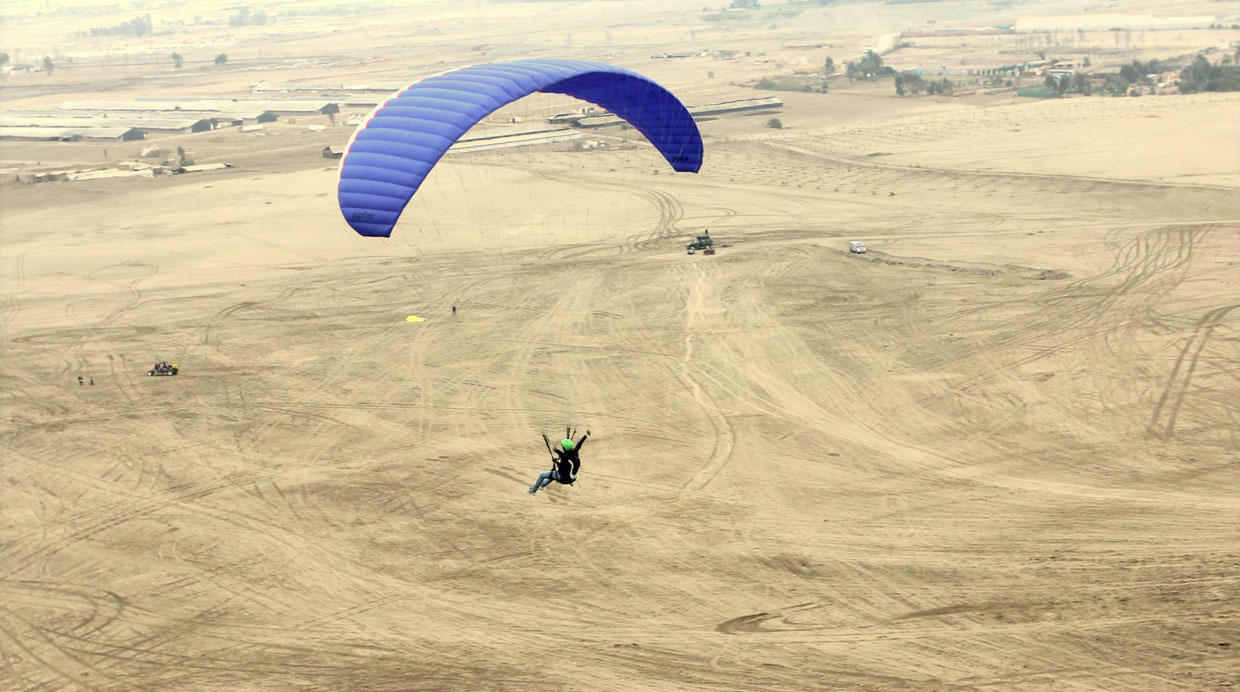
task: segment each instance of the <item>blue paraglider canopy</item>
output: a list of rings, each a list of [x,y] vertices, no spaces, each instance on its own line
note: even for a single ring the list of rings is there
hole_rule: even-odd
[[[535,92],[564,94],[596,104],[628,122],[653,144],[676,171],[697,172],[703,163],[703,145],[697,126],[683,104],[665,88],[637,73],[604,63],[553,59],[534,59],[471,66],[424,79],[381,104],[355,132],[341,163],[338,198],[340,208],[349,225],[363,236],[388,237],[401,213],[438,160],[466,131],[496,109]]]

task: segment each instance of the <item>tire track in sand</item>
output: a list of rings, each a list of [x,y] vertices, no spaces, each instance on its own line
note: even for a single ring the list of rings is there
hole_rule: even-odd
[[[683,340],[684,348],[677,376],[689,391],[707,418],[714,432],[714,444],[707,462],[684,484],[683,489],[702,490],[725,468],[731,457],[734,444],[734,432],[726,418],[719,410],[713,399],[693,377],[693,337],[699,328],[697,324],[702,315],[706,302],[705,291],[708,285],[705,271],[700,264],[691,265],[697,276],[690,284],[686,305],[685,335]]]
[[[1214,331],[1234,309],[1239,308],[1240,304],[1232,304],[1208,312],[1197,321],[1193,333],[1182,348],[1171,373],[1151,417],[1148,428],[1154,435],[1165,438],[1173,436],[1178,415],[1187,395],[1201,356]]]

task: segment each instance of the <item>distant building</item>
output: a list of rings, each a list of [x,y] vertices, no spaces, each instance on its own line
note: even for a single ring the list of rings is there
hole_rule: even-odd
[[[22,127],[0,126],[0,140],[50,141],[76,141],[81,139],[80,135],[76,135],[71,130],[64,128]]]
[[[1157,94],[1172,94],[1179,93],[1179,88],[1180,80],[1179,73],[1174,71],[1168,71],[1157,74],[1149,75],[1149,77],[1154,84],[1152,93]]]
[[[345,148],[340,146],[333,145],[329,145],[322,150],[322,157],[330,159],[337,159],[341,158],[345,152]]]
[[[69,181],[81,181],[111,178],[132,177],[154,177],[154,171],[150,166],[140,169],[131,169],[109,168],[97,169],[82,171],[69,176]]]
[[[319,99],[232,99],[181,97],[140,97],[138,102],[149,104],[170,104],[182,110],[204,110],[227,111],[242,109],[265,111],[280,115],[335,114],[340,112],[340,102],[335,100]]]
[[[0,113],[0,127],[26,127],[75,129],[88,128],[92,129],[101,128],[115,129],[119,127],[149,132],[192,133],[215,129],[218,120],[211,118],[190,117],[157,119],[145,119],[121,117],[117,118],[34,117],[16,116]]]
[[[83,100],[63,102],[59,109],[71,110],[132,111],[182,111],[255,114],[256,119],[266,114],[266,118],[275,119],[271,116],[288,114],[297,115],[339,113],[339,102],[323,99],[213,99],[190,97],[141,97],[135,101],[111,101]],[[265,122],[270,120],[263,119],[256,122]]]
[[[686,107],[691,116],[695,117],[745,111],[775,109],[784,106],[782,100],[772,97],[744,99]],[[547,119],[549,124],[567,124],[575,127],[588,128],[618,125],[624,121],[611,113],[597,113],[595,108],[583,109],[583,115],[571,113],[559,114]]]
[[[264,81],[251,87],[251,93],[270,93],[274,92],[293,93],[364,93],[368,92],[381,93],[392,93],[408,88],[407,84],[390,83],[386,84],[345,84],[335,85],[313,84],[269,84]]]
[[[1153,76],[1156,83],[1160,86],[1173,85],[1177,84],[1181,81],[1180,78],[1179,72],[1175,71],[1166,71]]]
[[[500,149],[538,145],[543,145],[579,139],[581,134],[573,131],[569,128],[561,128],[553,130],[538,132],[513,133],[508,135],[492,136],[467,140],[463,139],[454,144],[448,151],[449,155],[463,154]]]
[[[0,140],[57,141],[130,141],[144,139],[145,134],[141,129],[121,127],[46,127],[28,126],[22,127],[0,126]]]
[[[182,166],[174,169],[174,172],[179,174],[197,172],[203,172],[233,168],[233,164],[221,163],[215,163],[201,164]]]
[[[77,172],[74,170],[56,170],[52,171],[43,171],[30,174],[25,177],[19,176],[19,181],[24,182],[42,183],[49,182],[63,182],[68,180],[70,175]]]
[[[619,125],[625,122],[615,114],[606,113],[598,115],[583,116],[571,121],[572,127],[589,128]]]
[[[1045,67],[1050,62],[1043,60],[997,66],[957,66],[949,67],[945,65],[933,66],[924,66],[900,70],[903,72],[923,76],[987,77],[1020,77],[1043,76]]]
[[[764,110],[778,108],[782,108],[783,104],[782,100],[772,97],[744,99],[687,107],[692,116],[700,116],[754,110]]]
[[[1218,20],[1215,15],[1179,16],[1159,16],[1147,14],[1096,13],[1092,14],[1058,15],[1044,15],[1018,18],[1013,28],[1018,32],[1028,32],[1094,30],[1158,30],[1207,28]]]
[[[914,68],[910,70],[903,70],[907,72],[920,76],[970,76],[977,68],[955,67],[940,66],[929,66]]]
[[[46,109],[10,109],[0,114],[1,119],[62,119],[66,118],[85,119],[108,119],[112,121],[155,120],[193,118],[214,120],[216,128],[234,124],[273,122],[279,117],[274,113],[259,110],[241,109],[227,111],[168,109],[151,109],[153,104],[141,102],[113,102],[123,107],[112,107],[105,109],[68,108]],[[108,102],[89,102],[101,105]],[[129,108],[140,105],[141,109]],[[88,102],[69,102],[75,104]]]

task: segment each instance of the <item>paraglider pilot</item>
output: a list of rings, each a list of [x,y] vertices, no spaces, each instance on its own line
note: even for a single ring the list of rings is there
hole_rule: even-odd
[[[565,484],[571,484],[575,483],[581,462],[579,456],[580,450],[591,433],[589,429],[576,443],[571,438],[572,431],[566,428],[566,437],[553,449],[544,433],[543,438],[552,454],[553,467],[550,471],[540,474],[534,485],[527,492],[532,495],[553,481]]]

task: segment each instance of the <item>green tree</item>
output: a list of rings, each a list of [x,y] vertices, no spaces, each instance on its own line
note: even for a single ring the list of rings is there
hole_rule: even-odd
[[[218,66],[223,65],[227,62],[228,58],[226,54],[222,53],[217,55],[214,60],[214,64]]]
[[[938,94],[954,92],[954,84],[945,77],[939,80],[932,80],[924,83],[926,93],[931,95]]]
[[[8,64],[10,61],[10,55],[6,52],[0,52],[0,66]]]
[[[824,74],[829,76],[835,73],[836,67],[833,59],[829,56],[825,58],[824,65]]]
[[[129,36],[142,36],[151,33],[152,29],[152,24],[149,15],[137,17],[120,24],[109,27],[92,27],[90,30],[90,36],[124,35]]]
[[[897,83],[896,88],[897,95],[902,96],[907,95],[916,96],[927,90],[928,84],[920,75],[909,73],[897,75],[896,80]]]
[[[171,56],[174,63],[174,67],[179,70],[182,66],[183,61],[183,57],[177,52],[173,52]]]
[[[1240,66],[1232,65],[1211,65],[1203,55],[1198,55],[1192,63],[1181,71],[1180,76],[1181,81],[1179,87],[1181,92],[1188,93],[1203,91],[1221,92],[1226,91],[1240,91]]]
[[[1192,64],[1182,70],[1180,75],[1181,81],[1180,88],[1185,94],[1203,90],[1210,77],[1211,67],[1207,59],[1202,55],[1197,55]]]
[[[1090,58],[1089,56],[1085,56],[1082,63],[1084,67],[1091,67],[1092,63]]]
[[[766,127],[772,129],[782,129],[783,126],[781,120],[777,118],[770,118],[766,123]]]
[[[43,67],[44,71],[50,75],[53,71],[54,65],[52,59],[48,56],[44,56],[42,60]]]
[[[1090,93],[1090,84],[1087,76],[1082,73],[1076,73],[1072,79],[1072,90],[1077,93],[1086,94]]]
[[[846,66],[846,75],[852,79],[873,79],[879,75],[891,72],[891,68],[884,68],[881,56],[871,50],[867,50],[864,56],[859,61],[847,61]]]
[[[178,164],[183,167],[186,166],[193,165],[194,161],[186,152],[183,147],[178,146],[177,150]]]
[[[1120,76],[1130,82],[1137,82],[1147,79],[1147,75],[1160,73],[1167,69],[1167,65],[1157,59],[1152,59],[1147,63],[1143,63],[1137,60],[1133,60],[1131,64],[1120,67]]]
[[[1114,75],[1109,75],[1105,77],[1102,87],[1103,92],[1112,96],[1122,96],[1126,94],[1130,86],[1129,82],[1121,77]]]

